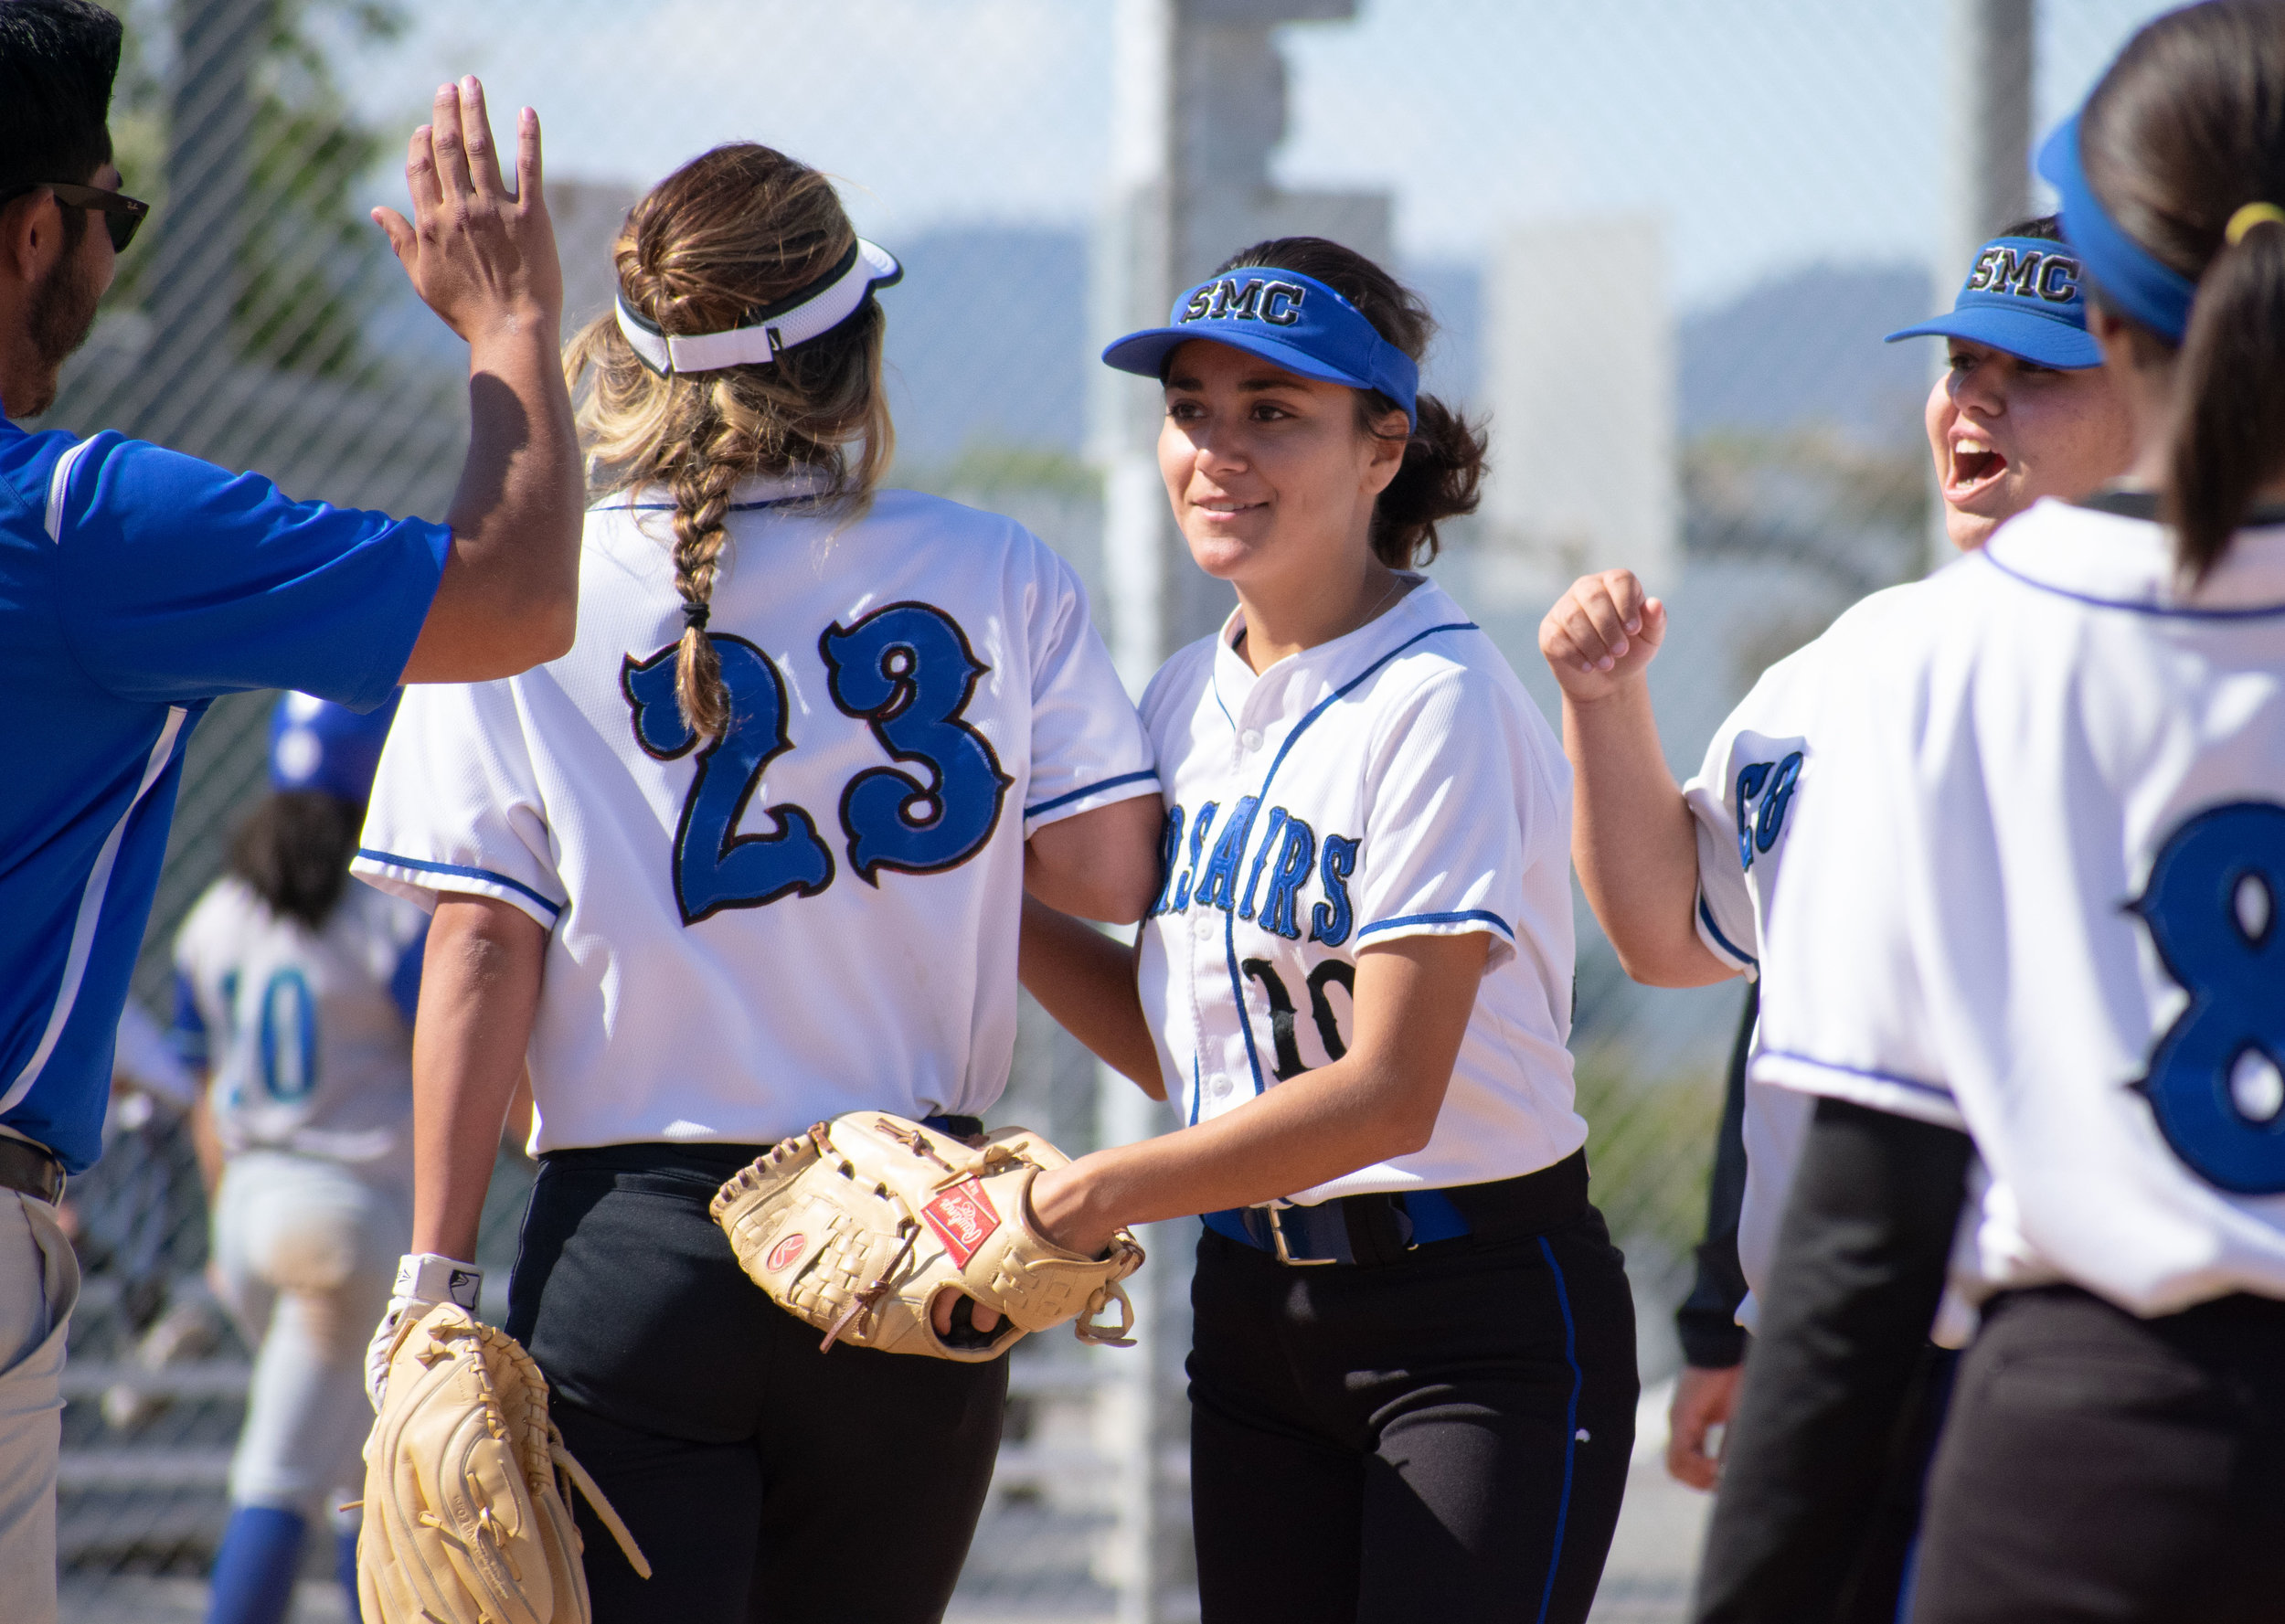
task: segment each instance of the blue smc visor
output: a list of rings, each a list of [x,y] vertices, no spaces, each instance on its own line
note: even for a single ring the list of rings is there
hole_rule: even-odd
[[[2067,244],[2041,239],[2003,237],[1989,240],[1979,250],[1952,310],[1887,335],[1886,342],[1924,335],[1955,337],[1987,345],[2046,367],[2086,369],[2101,364],[2100,348],[2087,328],[2079,255]]]
[[[1101,359],[1115,369],[1161,378],[1167,356],[1192,339],[1207,339],[1255,355],[1299,376],[1382,393],[1402,409],[1416,430],[1419,369],[1412,358],[1383,338],[1365,316],[1331,287],[1305,275],[1281,269],[1247,268],[1202,281],[1176,298],[1166,326],[1131,334],[1107,346]]]
[[[2038,154],[2037,172],[2056,188],[2061,205],[2059,215],[2064,236],[2083,260],[2088,273],[2111,304],[2171,344],[2178,345],[2185,335],[2196,283],[2163,262],[2110,218],[2088,180],[2081,163],[2079,115],[2075,114],[2051,135]]]

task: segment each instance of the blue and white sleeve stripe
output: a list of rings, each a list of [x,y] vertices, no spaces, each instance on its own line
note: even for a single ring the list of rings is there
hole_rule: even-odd
[[[1131,785],[1148,785],[1156,789],[1159,778],[1154,770],[1145,769],[1097,781],[1025,808],[1023,815],[1027,822],[1080,801]]]
[[[1488,924],[1512,941],[1514,937],[1514,929],[1501,916],[1489,910],[1471,909],[1447,912],[1430,912],[1397,916],[1366,924],[1355,933],[1359,939],[1375,932],[1404,929]]]
[[[360,846],[356,854],[359,869],[401,870],[402,874],[391,876],[406,880],[424,890],[465,889],[510,893],[500,899],[532,905],[546,913],[541,922],[551,925],[559,916],[566,904],[551,899],[527,884],[485,868],[433,862]],[[440,884],[420,877],[428,876],[473,882],[465,887]]]

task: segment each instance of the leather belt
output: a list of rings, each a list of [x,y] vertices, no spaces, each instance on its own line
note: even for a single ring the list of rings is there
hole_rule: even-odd
[[[1352,1195],[1313,1205],[1263,1206],[1226,1209],[1203,1215],[1208,1229],[1293,1267],[1394,1262],[1423,1245],[1471,1236],[1492,1243],[1545,1233],[1572,1222],[1589,1212],[1587,1164],[1583,1150],[1549,1167],[1516,1178],[1463,1186]]]
[[[67,1180],[61,1162],[44,1147],[21,1139],[0,1135],[0,1188],[15,1190],[54,1205],[61,1200]]]

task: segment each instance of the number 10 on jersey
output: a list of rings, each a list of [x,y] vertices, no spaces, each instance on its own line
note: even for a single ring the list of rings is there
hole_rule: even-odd
[[[1011,783],[987,740],[962,718],[978,681],[987,671],[951,617],[931,605],[905,602],[885,606],[848,626],[830,625],[818,640],[830,695],[842,713],[864,720],[891,759],[926,770],[926,780],[892,768],[872,768],[853,776],[842,790],[838,812],[850,865],[866,883],[877,886],[880,869],[922,875],[956,867],[983,848],[995,828]],[[741,637],[710,632],[729,697],[731,724],[699,752],[675,841],[673,878],[683,920],[691,926],[725,908],[762,907],[786,897],[817,895],[833,882],[835,864],[809,810],[788,802],[761,809],[772,827],[766,833],[738,832],[768,764],[792,749],[784,679],[765,653]],[[626,658],[621,678],[638,747],[658,760],[679,759],[700,743],[675,705],[675,644],[643,659]]]

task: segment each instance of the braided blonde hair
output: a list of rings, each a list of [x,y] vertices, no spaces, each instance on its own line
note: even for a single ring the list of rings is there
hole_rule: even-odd
[[[736,485],[746,478],[810,470],[824,476],[816,500],[860,517],[893,454],[893,430],[880,382],[885,317],[870,298],[846,323],[769,363],[664,377],[646,367],[609,313],[587,324],[566,346],[565,369],[587,445],[590,488],[598,497],[664,483],[674,494],[674,576],[687,620],[675,663],[678,709],[695,733],[719,738],[731,722],[718,657],[704,628],[728,536],[725,521]],[[856,233],[826,176],[764,145],[732,143],[709,151],[664,180],[633,207],[613,249],[620,288],[626,303],[670,335],[728,329],[825,275],[852,248]]]

